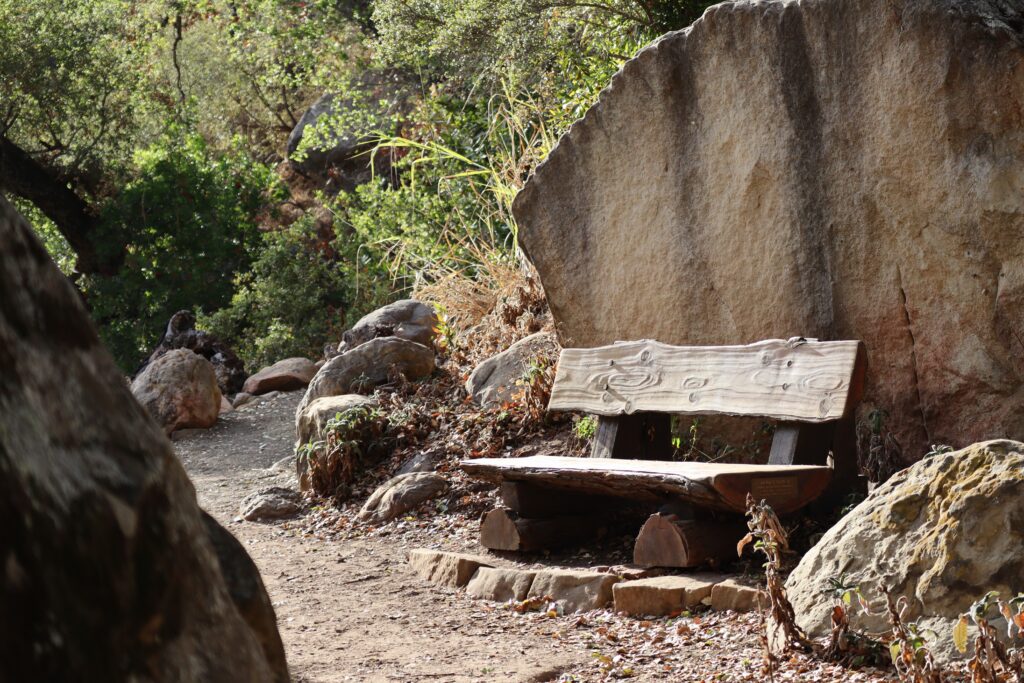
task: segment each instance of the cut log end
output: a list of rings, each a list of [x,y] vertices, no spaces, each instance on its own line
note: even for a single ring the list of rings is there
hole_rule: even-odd
[[[558,548],[594,538],[600,534],[601,521],[588,516],[570,516],[545,519],[532,519],[519,517],[515,512],[507,508],[496,508],[485,515],[481,522],[480,540],[482,545],[490,550],[513,551],[534,551]]]
[[[667,567],[690,568],[702,566],[719,566],[735,556],[736,544],[746,532],[742,521],[709,521],[681,520],[674,515],[654,514],[645,523],[638,535],[634,548],[634,563],[644,567]]]

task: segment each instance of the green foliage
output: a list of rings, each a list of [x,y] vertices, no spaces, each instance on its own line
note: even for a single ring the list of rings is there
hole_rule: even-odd
[[[317,494],[341,502],[347,499],[351,492],[349,486],[367,461],[383,456],[393,444],[392,440],[382,438],[388,427],[388,419],[379,408],[357,407],[335,414],[325,425],[320,439],[301,445],[296,452],[297,458],[305,464],[311,489]]]
[[[591,415],[587,415],[581,417],[573,423],[573,433],[576,438],[582,441],[589,442],[596,436],[597,426],[597,418]]]
[[[258,368],[289,356],[319,357],[325,343],[340,340],[341,333],[362,314],[387,300],[390,293],[386,278],[368,277],[358,288],[352,260],[347,260],[317,234],[307,217],[289,228],[262,236],[259,256],[247,271],[238,275],[234,281],[235,292],[228,306],[201,318],[200,324],[232,345],[250,368]]]
[[[240,152],[214,157],[201,138],[173,125],[159,143],[136,153],[137,177],[102,209],[101,227],[114,234],[129,235],[124,264],[116,278],[91,277],[81,283],[105,341],[123,368],[132,370],[158,340],[169,317],[179,309],[193,309],[201,304],[209,310],[228,305],[233,293],[232,276],[246,270],[261,239],[255,217],[273,184],[271,171]]]

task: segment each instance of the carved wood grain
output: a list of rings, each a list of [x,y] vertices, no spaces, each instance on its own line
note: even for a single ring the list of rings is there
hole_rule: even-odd
[[[578,410],[605,416],[626,415],[644,411],[683,414],[720,414],[763,417],[790,421],[826,422],[842,418],[859,398],[860,380],[863,374],[863,349],[859,341],[836,341],[832,342],[769,340],[743,346],[681,347],[645,340],[589,349],[564,349],[561,355],[550,402],[549,410]]]

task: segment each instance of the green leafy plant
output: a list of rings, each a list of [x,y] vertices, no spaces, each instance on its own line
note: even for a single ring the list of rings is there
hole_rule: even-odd
[[[943,677],[941,669],[935,662],[927,645],[928,638],[934,639],[937,635],[929,629],[924,628],[915,622],[906,623],[903,618],[908,605],[906,598],[902,596],[894,601],[890,591],[886,590],[886,604],[892,630],[889,645],[890,657],[902,683],[942,683]]]
[[[364,465],[372,458],[380,456],[386,448],[384,436],[388,424],[386,416],[379,408],[360,407],[337,413],[325,424],[320,439],[301,445],[295,454],[304,463],[310,488],[317,494],[341,503],[351,495],[350,486]]]
[[[989,620],[989,615],[994,610],[1007,621],[1007,637],[1012,639],[1015,629],[1018,637],[1024,632],[1024,594],[1020,594],[1005,602],[1000,599],[997,591],[991,591],[974,603],[967,612],[961,615],[952,632],[954,646],[962,653],[966,653],[968,638],[968,619],[974,624],[977,634],[973,644],[974,652],[968,663],[972,683],[1000,683],[1004,681],[1024,681],[1024,652],[1019,648],[1009,648],[1000,641],[996,630]]]

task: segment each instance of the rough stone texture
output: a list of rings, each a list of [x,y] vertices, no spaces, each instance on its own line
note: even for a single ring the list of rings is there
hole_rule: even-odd
[[[817,545],[805,555],[785,584],[801,626],[815,634],[824,634],[829,626],[828,606],[818,599],[831,577],[846,576],[847,583],[859,585],[868,599],[884,606],[883,585],[910,600],[906,620],[926,616],[925,622],[946,641],[957,616],[991,589],[1006,597],[1020,592],[1024,564],[1024,443],[1009,441],[989,441],[955,452],[933,455],[894,475],[824,535]],[[858,618],[858,623],[872,630],[885,627],[884,610]]]
[[[556,335],[552,332],[539,332],[518,341],[502,352],[482,362],[475,368],[466,382],[466,389],[477,404],[486,407],[500,404],[511,400],[517,391],[516,382],[521,379],[529,369],[532,361],[543,355],[557,354],[559,348]]]
[[[232,412],[234,408],[231,402],[222,394],[219,410],[219,414],[222,414]]]
[[[8,202],[0,199],[0,520],[0,544],[5,569],[0,584],[0,660],[5,681],[290,681],[274,615],[256,568],[235,539],[198,508],[193,488],[160,428],[136,401],[100,340],[77,294]]]
[[[662,616],[680,612],[700,605],[703,600],[711,595],[714,582],[686,576],[664,576],[617,583],[613,587],[613,593],[615,610],[637,616]]]
[[[174,314],[169,320],[163,337],[147,359],[135,372],[136,378],[151,363],[171,350],[180,349],[187,349],[207,359],[213,366],[221,392],[226,395],[233,395],[241,389],[246,377],[245,366],[231,348],[210,333],[196,329],[196,317],[191,311],[183,310]]]
[[[521,244],[538,270],[564,346],[592,346],[645,337],[676,344],[733,344],[796,336],[865,340],[869,359],[866,401],[861,413],[882,407],[910,459],[921,457],[932,442],[962,445],[986,438],[1024,436],[1024,332],[1018,331],[1024,312],[1024,134],[1019,115],[1024,109],[1024,5],[1003,0],[822,0],[814,2],[729,2],[712,7],[691,28],[668,34],[627,62],[583,119],[572,126],[517,197],[514,206]]]
[[[481,567],[468,583],[466,589],[468,595],[475,598],[499,602],[506,602],[510,600],[522,601],[526,598],[537,572],[507,568],[489,567]]]
[[[359,394],[345,394],[337,396],[324,396],[313,401],[308,405],[297,415],[296,426],[297,445],[322,438],[324,428],[329,420],[333,419],[336,415],[345,413],[350,410],[362,408],[372,408],[378,405],[376,399]]]
[[[566,612],[585,611],[603,608],[611,602],[613,597],[612,586],[620,580],[617,576],[604,573],[570,570],[546,570],[537,572],[527,597],[541,597],[548,596],[555,600],[563,603]]]
[[[315,364],[307,358],[295,357],[281,360],[249,377],[243,385],[242,391],[249,394],[258,395],[277,390],[282,391],[291,391],[305,388],[313,378],[317,371]]]
[[[209,361],[187,349],[176,349],[166,353],[147,365],[131,384],[131,390],[136,398],[163,427],[167,434],[182,428],[204,428],[212,426],[220,413],[222,397],[213,366]]]
[[[358,514],[360,520],[370,523],[383,523],[415,507],[424,501],[434,497],[448,489],[448,483],[444,477],[435,473],[411,473],[394,477],[378,487],[368,499]]]
[[[248,403],[252,402],[256,397],[251,394],[243,392],[239,392],[235,397],[232,404],[233,408],[239,408]]]
[[[301,509],[299,493],[287,488],[274,486],[262,489],[251,494],[241,501],[239,513],[242,518],[247,521],[254,521],[278,519],[293,515]]]
[[[767,607],[768,603],[767,596],[758,588],[740,583],[731,579],[714,584],[710,596],[710,605],[713,610],[731,610],[739,612],[757,611],[758,597],[760,594],[762,605]]]
[[[410,565],[416,573],[424,579],[440,585],[452,587],[462,587],[467,585],[480,568],[491,567],[491,562],[485,558],[465,554],[424,549],[417,549],[409,552],[408,556]]]
[[[296,447],[323,438],[323,431],[327,423],[336,416],[355,409],[373,408],[378,405],[375,399],[357,394],[346,394],[339,396],[327,396],[316,399],[298,413],[296,420]],[[310,487],[308,475],[309,463],[305,457],[295,457],[296,474],[302,491]]]
[[[438,319],[432,306],[415,300],[407,299],[389,304],[374,311],[363,317],[349,330],[345,332],[337,350],[340,354],[351,350],[375,338],[392,336],[411,341],[430,347],[433,342]]]
[[[418,472],[431,472],[435,471],[438,463],[442,457],[441,451],[428,451],[419,452],[410,458],[396,471],[396,475]]]
[[[435,369],[435,357],[433,348],[397,337],[391,336],[373,339],[353,349],[331,359],[319,370],[311,382],[297,410],[297,416],[314,400],[321,397],[369,391],[374,387],[387,381],[392,368],[402,374],[409,380],[416,380],[430,375]]]

